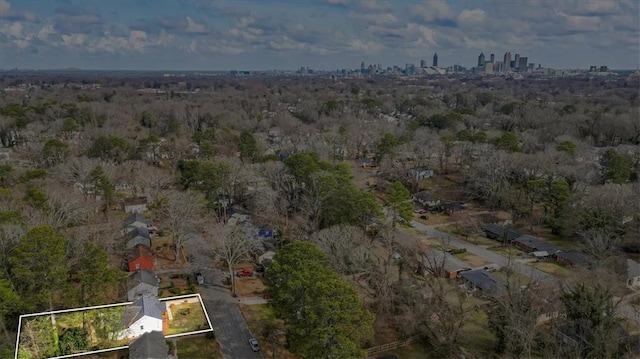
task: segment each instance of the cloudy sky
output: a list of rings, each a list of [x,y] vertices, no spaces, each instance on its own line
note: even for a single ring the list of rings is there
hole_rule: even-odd
[[[553,68],[586,68],[590,65],[606,65],[615,69],[636,69],[640,63],[639,0],[392,0],[228,0],[224,1],[170,0],[0,0],[0,69],[25,68],[45,69],[75,67],[86,69],[176,70],[291,69],[307,66],[316,69],[359,68],[361,61],[389,66],[420,62],[423,58],[430,64],[434,52],[438,53],[440,66],[474,66],[480,52],[495,53],[500,60],[506,51],[527,56],[530,62]]]

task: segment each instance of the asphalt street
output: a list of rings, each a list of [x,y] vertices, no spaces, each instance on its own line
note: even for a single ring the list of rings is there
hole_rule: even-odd
[[[253,352],[248,344],[249,339],[255,337],[250,331],[238,306],[238,300],[232,297],[229,289],[222,283],[228,274],[218,269],[203,265],[207,260],[204,249],[204,239],[198,234],[192,234],[190,239],[185,243],[188,250],[195,258],[194,262],[200,264],[200,271],[204,278],[204,285],[199,285],[199,292],[202,298],[205,308],[210,319],[224,359],[240,359],[263,358],[261,352]]]
[[[510,259],[480,246],[458,239],[454,236],[436,229],[435,226],[428,226],[418,222],[414,221],[412,223],[415,228],[421,231],[430,237],[440,240],[444,244],[448,243],[459,248],[464,248],[469,252],[502,267],[511,267],[520,274],[526,277],[542,283],[550,284],[559,282],[559,280],[553,276],[528,265],[518,262],[515,258]]]
[[[510,266],[520,274],[544,284],[554,285],[560,285],[563,281],[552,275],[520,262],[516,259],[510,259],[497,253],[488,250],[480,246],[458,239],[454,236],[436,229],[436,226],[428,226],[418,222],[412,221],[414,228],[431,237],[439,240],[446,244],[448,243],[459,248],[464,248],[469,252],[491,262],[503,267]],[[617,315],[631,320],[640,320],[640,314],[639,309],[631,304],[631,298],[625,298],[616,308]]]

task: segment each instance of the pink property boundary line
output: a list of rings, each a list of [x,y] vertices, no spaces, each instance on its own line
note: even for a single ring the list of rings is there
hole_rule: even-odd
[[[120,303],[110,304],[105,305],[86,307],[52,311],[20,315],[19,322],[14,359],[18,359],[19,346],[22,321],[23,318],[48,315],[53,314],[65,313],[105,308],[128,305],[134,302],[124,302]],[[199,292],[194,294],[190,294],[164,298],[159,298],[159,301],[167,301],[197,297],[207,320],[209,327],[209,329],[195,331],[184,333],[165,336],[165,338],[174,338],[210,332],[213,332],[213,327]],[[120,346],[120,347],[98,350],[55,357],[49,359],[59,359],[76,357],[113,351],[129,348],[129,346]]]

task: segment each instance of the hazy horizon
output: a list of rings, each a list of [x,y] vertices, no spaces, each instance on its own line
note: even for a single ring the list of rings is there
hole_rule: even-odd
[[[28,1],[0,0],[0,68],[46,70],[77,68],[85,70],[162,71],[294,70],[304,66],[318,70],[355,69],[363,61],[367,64],[381,64],[383,68],[411,63],[418,65],[422,59],[431,66],[433,54],[438,53],[440,67],[456,65],[474,67],[481,51],[487,60],[493,52],[496,61],[502,61],[505,52],[518,53],[532,63],[551,68],[572,69],[603,65],[613,69],[638,69],[640,48],[639,3],[632,0],[582,1],[578,0],[509,2],[495,0],[473,1],[391,1],[305,0],[290,2],[281,0],[261,1],[176,1],[124,0],[86,2],[77,0],[52,1],[36,0]]]

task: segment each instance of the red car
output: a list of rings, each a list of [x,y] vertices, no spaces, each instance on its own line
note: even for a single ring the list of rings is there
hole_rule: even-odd
[[[250,277],[254,276],[254,271],[250,269],[244,269],[237,271],[236,274],[237,277]]]

